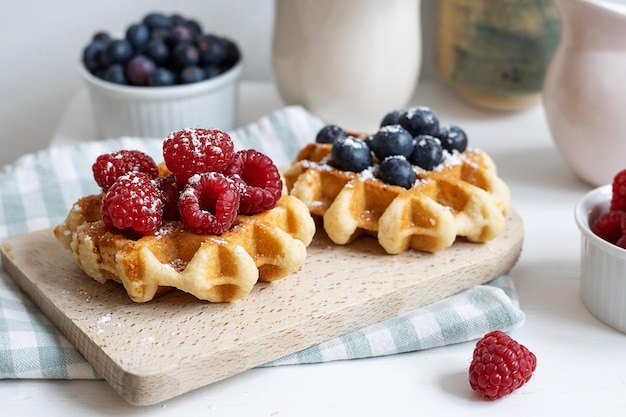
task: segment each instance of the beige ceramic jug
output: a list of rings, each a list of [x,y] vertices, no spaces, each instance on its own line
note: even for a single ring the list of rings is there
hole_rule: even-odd
[[[420,0],[275,0],[275,16],[272,51],[273,74],[280,95],[287,104],[301,104],[327,122],[343,125],[346,129],[368,131],[376,129],[387,112],[405,106],[414,94],[421,67]]]
[[[617,172],[626,168],[626,6],[611,2],[596,0],[554,0],[561,17],[562,27],[561,41],[546,74],[543,92],[544,110],[553,139],[564,160],[580,178],[593,185],[609,184]]]

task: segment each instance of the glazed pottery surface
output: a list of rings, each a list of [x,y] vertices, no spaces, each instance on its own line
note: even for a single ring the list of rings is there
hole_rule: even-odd
[[[468,102],[487,108],[501,110],[517,110],[540,104],[542,87],[546,69],[558,42],[560,31],[558,14],[551,0],[439,0],[437,9],[436,62],[438,71],[457,91]]]

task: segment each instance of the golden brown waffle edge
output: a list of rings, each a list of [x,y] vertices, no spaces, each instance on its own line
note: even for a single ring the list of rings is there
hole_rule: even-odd
[[[186,230],[179,221],[166,221],[154,235],[145,236],[137,240],[131,240],[106,228],[100,217],[101,194],[83,197],[74,204],[65,221],[54,229],[55,237],[73,252],[75,261],[88,276],[102,283],[111,280],[121,283],[132,300],[136,302],[146,302],[173,288],[187,292],[202,300],[214,302],[231,302],[242,298],[249,294],[257,281],[269,282],[286,277],[301,267],[306,256],[306,248],[310,243],[315,232],[315,224],[306,206],[299,200],[284,193],[274,209],[253,216],[239,215],[231,229],[220,235],[199,235]]]
[[[388,185],[375,178],[372,172],[355,173],[337,170],[329,164],[331,145],[312,143],[303,148],[285,173],[286,185],[291,195],[303,201],[311,213],[322,220],[324,229],[332,241],[338,244],[347,244],[364,234],[376,236],[381,246],[390,254],[396,254],[410,249],[429,252],[441,251],[452,245],[458,236],[473,242],[486,242],[496,237],[504,227],[505,218],[510,208],[510,192],[508,187],[498,176],[495,164],[487,154],[479,150],[467,150],[462,153],[448,154],[441,165],[432,171],[419,170],[417,183],[408,190],[398,186]]]

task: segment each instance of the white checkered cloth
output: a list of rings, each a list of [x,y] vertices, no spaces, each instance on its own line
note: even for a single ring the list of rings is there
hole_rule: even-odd
[[[386,355],[419,350],[477,339],[489,331],[497,329],[508,331],[523,324],[525,316],[519,308],[511,278],[505,276],[408,313],[339,337],[269,363],[263,366],[311,363]],[[0,241],[12,236],[51,227],[63,221],[69,209],[79,197],[100,191],[92,178],[91,165],[99,154],[122,149],[138,149],[148,153],[157,161],[162,160],[162,139],[120,138],[52,148],[24,156],[0,172]],[[101,377],[56,328],[20,290],[0,264],[0,378],[93,379]],[[310,142],[323,123],[299,106],[285,108],[260,119],[255,123],[232,132],[237,149],[254,148],[269,155],[279,167],[285,167],[305,144]]]

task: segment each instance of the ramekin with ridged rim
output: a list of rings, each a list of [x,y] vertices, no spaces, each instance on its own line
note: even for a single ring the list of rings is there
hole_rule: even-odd
[[[580,199],[575,208],[575,221],[581,233],[581,293],[583,302],[589,311],[602,322],[626,334],[626,250],[600,238],[591,231],[591,224],[603,213],[608,211],[612,194],[612,185],[605,185],[594,189],[586,194]]]
[[[237,114],[238,85],[242,70],[241,59],[233,68],[211,79],[191,84],[160,87],[126,86],[101,80],[88,72],[83,65],[79,65],[79,72],[87,86],[93,111],[97,135],[99,139],[115,138],[124,136],[158,138],[165,138],[170,132],[189,127],[218,128],[226,131],[235,127]]]

